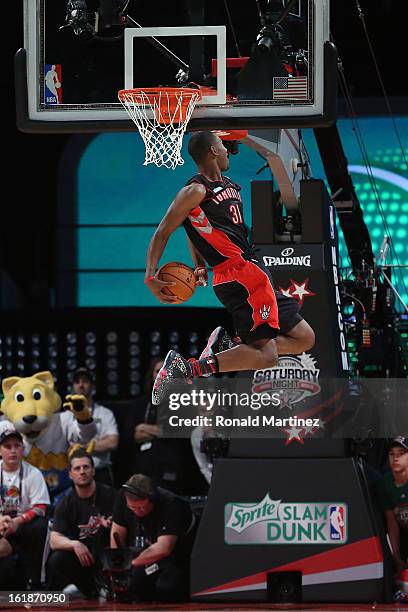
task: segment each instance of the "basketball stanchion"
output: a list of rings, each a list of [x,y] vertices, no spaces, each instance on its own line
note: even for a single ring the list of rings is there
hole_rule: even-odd
[[[196,104],[201,100],[202,95],[199,89],[187,88],[139,88],[137,89],[126,89],[118,91],[118,98],[137,127],[146,147],[145,166],[152,162],[159,167],[163,166],[173,169],[184,163],[181,153],[183,138],[188,123],[191,117]]]

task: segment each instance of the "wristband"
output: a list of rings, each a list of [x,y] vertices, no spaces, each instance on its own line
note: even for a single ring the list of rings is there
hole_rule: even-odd
[[[155,276],[150,276],[144,279],[144,283],[146,284],[155,278]]]

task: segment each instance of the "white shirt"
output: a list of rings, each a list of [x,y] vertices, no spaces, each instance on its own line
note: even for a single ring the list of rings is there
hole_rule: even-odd
[[[90,409],[93,419],[95,423],[97,432],[94,439],[99,440],[108,435],[118,435],[118,429],[116,419],[111,409],[97,403],[94,403]],[[98,453],[93,455],[95,469],[100,469],[111,465],[111,454],[109,450],[104,452]]]
[[[20,478],[20,469],[13,472],[8,472],[4,469],[2,460],[0,460],[0,474],[2,474],[3,486],[0,495],[0,512],[14,510],[19,514],[24,512],[36,504],[50,504],[50,499],[47,487],[43,476],[40,470],[25,461],[22,462],[22,475]]]

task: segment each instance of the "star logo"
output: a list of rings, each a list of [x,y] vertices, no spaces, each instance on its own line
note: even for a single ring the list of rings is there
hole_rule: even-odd
[[[308,426],[304,427],[304,437],[306,437],[306,435],[314,436],[315,433],[320,429],[324,429],[324,425],[322,420],[320,418],[319,420],[319,424],[316,426]]]
[[[285,296],[288,297],[292,297],[291,292],[291,286],[287,289],[286,290],[281,287],[279,287],[279,291]]]
[[[300,428],[292,427],[288,429],[285,429],[285,431],[288,435],[288,437],[285,443],[285,447],[293,441],[296,441],[304,445],[304,441],[301,434],[302,429]]]
[[[309,278],[307,278],[302,282],[298,282],[290,278],[290,286],[286,289],[279,287],[280,292],[287,297],[292,297],[298,300],[301,307],[304,301],[305,297],[311,297],[317,295],[308,288]]]
[[[314,434],[316,428],[315,428],[312,426],[306,426],[304,429],[304,434],[305,436],[309,434],[312,435]]]
[[[286,391],[284,390],[280,390],[279,393],[279,400],[280,404],[279,405],[279,409],[281,410],[285,408],[292,409],[291,398],[290,394]]]

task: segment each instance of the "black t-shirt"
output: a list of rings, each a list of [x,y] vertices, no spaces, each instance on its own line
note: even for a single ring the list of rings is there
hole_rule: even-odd
[[[151,512],[144,517],[137,517],[127,506],[124,491],[117,496],[113,513],[113,521],[127,529],[127,546],[134,546],[136,536],[144,536],[146,543],[153,544],[161,535],[176,535],[178,539],[171,555],[174,560],[180,563],[188,563],[193,545],[195,530],[194,525],[195,519],[188,503],[166,490],[159,488],[158,498],[154,502],[154,506]]]
[[[98,533],[101,526],[100,519],[112,516],[117,491],[111,487],[100,483],[96,483],[96,489],[94,495],[88,498],[79,498],[74,488],[58,503],[55,509],[53,525],[52,530],[58,532],[67,537],[74,540],[80,540],[88,545],[94,536]]]

